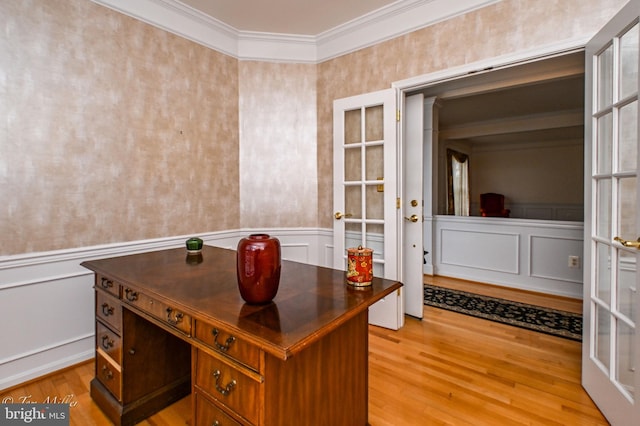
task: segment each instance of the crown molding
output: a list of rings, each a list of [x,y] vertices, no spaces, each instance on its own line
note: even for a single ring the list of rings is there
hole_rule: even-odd
[[[274,62],[317,63],[317,44],[315,36],[304,36],[242,31],[238,33],[238,47],[237,58],[241,60],[252,60]]]
[[[211,16],[204,14],[177,0],[90,0],[96,3],[205,46],[241,60],[252,60],[278,62],[317,63],[355,51],[431,25],[436,23],[501,1],[495,0],[401,0],[325,32],[315,36],[296,35],[240,31]]]
[[[323,33],[317,36],[318,53],[317,60],[320,62],[389,40],[402,35],[421,29],[445,20],[497,3],[502,0],[401,0]]]

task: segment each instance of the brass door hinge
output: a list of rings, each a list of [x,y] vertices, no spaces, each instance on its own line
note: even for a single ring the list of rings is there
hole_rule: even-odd
[[[400,111],[398,108],[396,111],[396,121],[398,121],[399,123],[400,119]]]
[[[398,197],[396,201],[396,208],[399,209],[400,209],[401,201],[402,200]]]

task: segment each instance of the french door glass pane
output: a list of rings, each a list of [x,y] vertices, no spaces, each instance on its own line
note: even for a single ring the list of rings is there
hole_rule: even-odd
[[[356,110],[345,111],[344,116],[344,134],[344,143],[346,144],[361,143],[362,139],[362,134],[361,109],[354,109]]]
[[[360,185],[354,185],[352,186],[345,186],[345,211],[346,215],[350,215],[348,219],[362,219],[362,191]]]
[[[350,182],[356,181],[360,181],[362,177],[361,149],[357,146],[352,147],[354,148],[350,147],[345,149],[344,164],[344,171],[345,181]]]
[[[601,174],[610,173],[611,171],[612,145],[613,113],[610,113],[598,118],[597,126],[598,130],[597,157],[597,173]]]
[[[618,288],[617,297],[618,305],[617,307],[619,312],[635,324],[636,320],[636,314],[634,302],[636,290],[635,278],[636,276],[636,257],[635,253],[624,250],[619,250],[617,271],[618,275]]]
[[[618,166],[620,172],[631,171],[635,171],[637,167],[637,142],[638,138],[637,127],[637,100],[629,104],[622,107],[619,112],[619,150],[618,155],[619,159]]]
[[[365,108],[366,133],[365,140],[367,142],[376,141],[380,141],[384,139],[384,129],[383,114],[384,110],[382,105],[378,105]]]
[[[608,310],[599,305],[598,304],[595,311],[596,317],[595,356],[601,362],[608,372],[610,368],[610,350],[611,328],[611,319]]]
[[[609,245],[601,243],[597,243],[596,254],[596,271],[597,277],[595,293],[600,300],[607,304],[610,304],[611,296],[611,270],[610,265],[611,254]]]
[[[636,24],[626,33],[620,39],[621,58],[620,71],[620,99],[623,99],[628,96],[633,94],[637,91],[638,73],[638,24]]]
[[[367,219],[384,219],[384,206],[383,204],[384,200],[383,196],[383,192],[379,192],[376,185],[366,185],[366,201]]]
[[[384,264],[382,263],[375,262],[376,257],[383,257],[379,254],[378,256],[374,250],[374,252],[373,275],[376,277],[384,277]]]
[[[595,221],[596,221],[596,235],[602,238],[609,240],[611,239],[611,208],[612,210],[611,201],[611,179],[600,179],[597,184],[596,193],[597,207],[598,209]]]
[[[617,332],[617,353],[618,359],[616,373],[616,380],[621,383],[626,392],[633,396],[634,390],[634,369],[635,365],[633,340],[634,334],[634,329],[630,327],[625,323],[621,321],[618,321]]]
[[[598,110],[601,110],[612,104],[613,100],[613,45],[609,45],[609,47],[598,56],[597,70],[598,84],[597,95],[598,103],[597,101]]]
[[[374,276],[384,276],[383,250],[384,232],[384,225],[380,223],[372,223],[372,221],[384,221],[384,108],[382,104],[344,111],[344,206],[345,244],[346,248],[362,246],[374,249]]]
[[[618,204],[619,208],[618,215],[618,230],[615,235],[622,236],[633,236],[636,232],[636,217],[637,195],[637,181],[636,177],[631,177],[627,178],[619,179]]]
[[[384,173],[383,150],[383,145],[375,145],[371,146],[366,146],[365,153],[367,168],[365,179],[368,180],[375,180],[382,179]]]

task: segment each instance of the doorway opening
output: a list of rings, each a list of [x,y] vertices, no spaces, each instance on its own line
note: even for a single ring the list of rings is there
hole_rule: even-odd
[[[424,164],[424,251],[431,253],[423,267],[423,274],[444,276],[575,298],[582,298],[582,268],[567,268],[567,258],[583,255],[584,185],[584,50],[577,49],[498,68],[460,75],[403,90],[407,98],[416,94],[438,101],[423,105],[424,121],[435,118],[434,129],[428,129],[432,142],[424,145],[425,157],[431,160]],[[468,210],[453,206],[449,161],[451,151],[467,161]],[[503,195],[503,210],[510,211],[508,217],[490,218],[481,216],[480,197],[488,192]]]

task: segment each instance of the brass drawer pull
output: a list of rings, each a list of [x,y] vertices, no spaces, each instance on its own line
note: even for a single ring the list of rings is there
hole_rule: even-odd
[[[212,373],[216,380],[216,389],[221,395],[225,396],[229,395],[232,390],[233,390],[237,383],[236,380],[233,380],[224,387],[220,386],[219,382],[220,380],[221,374],[220,370],[216,370]]]
[[[109,289],[107,288],[113,287],[113,281],[112,281],[107,278],[103,277],[101,279],[101,286],[105,289]]]
[[[172,315],[173,310],[172,308],[168,308],[166,309],[167,315],[167,320],[170,324],[175,325],[179,324],[183,319],[183,314],[179,312],[176,312],[172,319],[171,313]]]
[[[125,291],[125,296],[127,300],[131,302],[136,302],[134,301],[138,300],[138,292],[135,291],[128,288]]]
[[[102,313],[106,316],[108,316],[113,315],[114,311],[114,308],[107,303],[103,303],[101,307],[102,307]]]
[[[232,344],[236,339],[233,335],[227,338],[224,344],[220,344],[217,340],[219,334],[219,330],[215,328],[211,331],[214,337],[214,343],[217,348],[221,351],[223,352],[227,352],[230,348]]]
[[[109,380],[113,379],[113,372],[105,365],[103,365],[102,370],[103,375],[105,378],[105,379]]]
[[[105,335],[102,336],[102,344],[103,348],[107,350],[114,346],[114,341],[113,339],[109,339],[109,336],[105,334]]]

